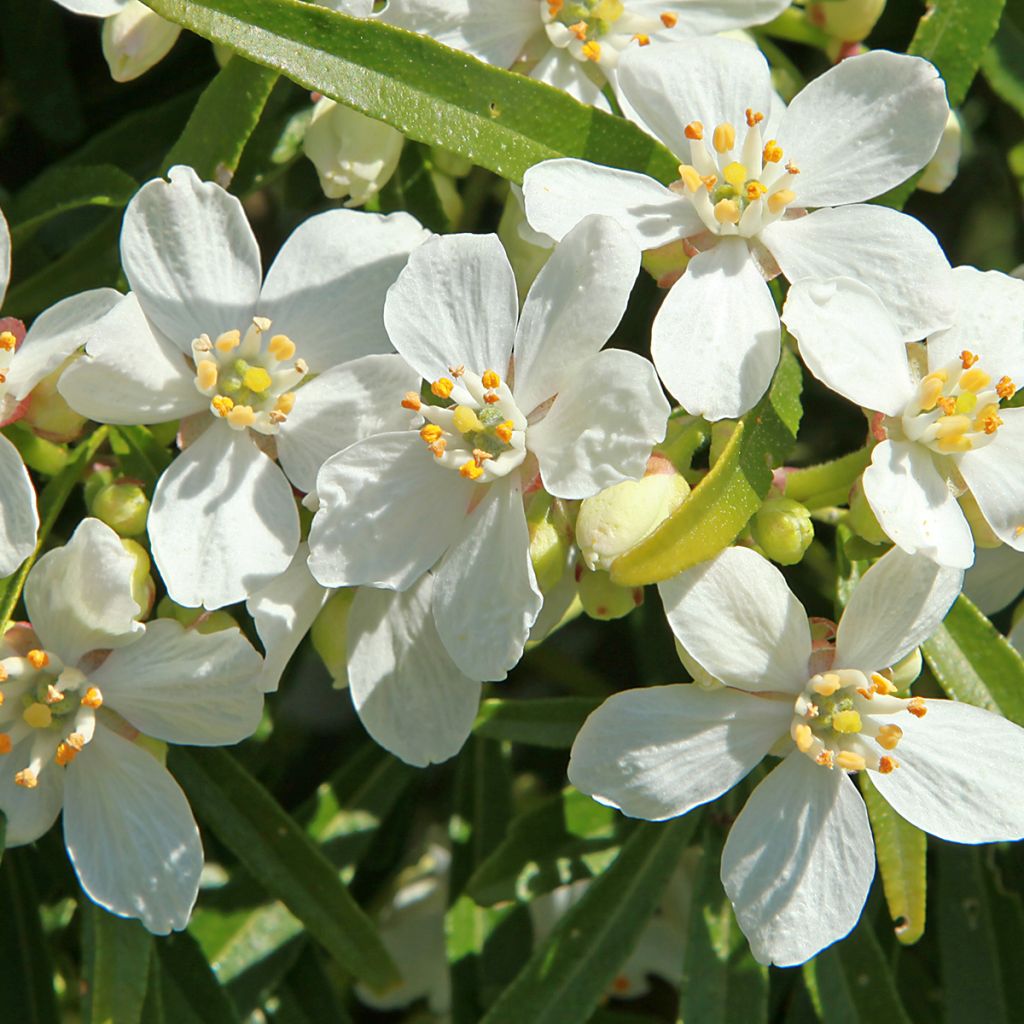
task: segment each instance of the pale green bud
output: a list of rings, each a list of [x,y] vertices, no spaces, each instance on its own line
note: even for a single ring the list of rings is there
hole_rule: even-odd
[[[851,491],[849,501],[849,513],[846,519],[847,525],[861,538],[871,544],[878,545],[887,543],[889,539],[881,527],[864,494],[862,483],[858,479]]]
[[[805,506],[789,498],[775,497],[767,499],[752,520],[750,526],[752,537],[767,557],[782,565],[796,564],[801,560],[814,538],[814,528],[810,513]]]
[[[435,169],[444,174],[454,178],[462,178],[467,176],[472,169],[473,165],[472,161],[462,155],[437,146],[432,146],[430,150],[431,156]]]
[[[155,582],[150,574],[151,564],[149,554],[143,546],[131,539],[122,539],[121,542],[124,549],[133,557],[135,564],[131,581],[131,597],[140,607],[139,620],[147,618],[152,608],[156,592]]]
[[[985,518],[974,496],[969,490],[959,497],[960,506],[970,527],[977,547],[986,548],[995,548],[1000,546],[1002,541],[995,533]]]
[[[174,618],[184,626],[193,628],[197,633],[210,634],[231,628],[236,628],[238,624],[232,616],[224,610],[208,611],[202,608],[192,608],[179,605],[166,596],[157,604],[157,618]]]
[[[146,529],[150,501],[140,485],[128,481],[107,483],[96,492],[90,505],[90,510],[93,515],[112,528],[122,537],[134,537],[143,534]]]
[[[97,493],[115,480],[114,470],[109,466],[97,463],[86,478],[83,487],[83,494],[85,502],[87,508],[91,509]]]
[[[565,514],[563,503],[555,500],[544,491],[537,491],[529,500],[526,511],[530,542],[530,555],[538,585],[543,595],[549,593],[560,580],[566,568],[569,549],[572,538],[572,526]]]
[[[356,592],[356,588],[346,588],[333,592],[319,613],[310,630],[310,635],[312,643],[332,678],[335,688],[341,689],[348,686],[347,667],[347,620]]]
[[[915,647],[912,651],[890,669],[893,683],[899,691],[906,691],[920,674],[923,666],[922,656],[920,648]]]
[[[713,676],[691,656],[678,639],[674,637],[674,643],[677,656],[695,684],[706,690],[710,690],[723,688],[725,684]]]
[[[807,13],[811,22],[833,37],[846,42],[859,42],[868,36],[885,9],[886,0],[823,0],[807,6]]]
[[[21,422],[31,428],[34,433],[45,439],[59,444],[75,440],[82,432],[87,420],[72,409],[58,391],[57,384],[64,367],[62,366],[35,385],[28,399]]]
[[[917,183],[919,189],[936,194],[946,191],[953,182],[958,174],[963,145],[963,134],[960,120],[956,112],[951,109],[936,152],[925,168]]]
[[[116,14],[104,20],[102,35],[102,49],[113,79],[118,82],[126,82],[135,79],[150,69],[168,53],[176,41],[181,30],[179,26],[165,20],[137,0],[132,0]]]
[[[589,617],[600,620],[620,619],[644,602],[644,592],[642,587],[624,587],[613,583],[608,573],[603,571],[593,572],[579,566],[578,593],[584,611]]]

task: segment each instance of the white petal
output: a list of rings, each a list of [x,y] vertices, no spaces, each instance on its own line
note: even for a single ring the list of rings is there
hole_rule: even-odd
[[[515,339],[515,399],[526,414],[581,375],[581,363],[601,350],[621,320],[640,266],[640,252],[625,230],[609,218],[594,216],[585,218],[559,243],[533,283],[524,303]]]
[[[116,915],[138,918],[154,934],[185,929],[196,898],[203,857],[199,833],[184,794],[168,772],[151,753],[101,726],[67,771],[64,819],[65,846],[84,890],[93,901]]]
[[[29,765],[35,736],[31,734],[11,748],[0,762],[0,810],[6,817],[5,847],[14,847],[33,842],[50,830],[61,810],[64,792],[64,771],[55,764],[49,764],[39,774],[36,788],[28,789],[15,783],[15,774]]]
[[[142,187],[126,208],[121,238],[121,255],[125,274],[147,317],[183,351],[190,354],[191,342],[204,332],[212,338],[229,329],[245,330],[255,311],[261,278],[260,252],[239,200],[212,182],[201,182],[191,168],[180,166],[170,169],[169,182],[155,178]]]
[[[950,274],[957,309],[953,326],[929,337],[927,348],[930,367],[937,368],[959,356],[965,348],[982,357],[981,365],[996,379],[1007,374],[1019,385],[1024,383],[1024,281],[995,271],[982,272],[972,267],[955,267]]]
[[[807,216],[777,221],[759,235],[791,284],[806,278],[819,280],[835,277],[852,277],[871,289],[895,319],[905,341],[918,340],[953,321],[953,306],[948,264],[933,234],[917,220],[892,209],[875,205],[859,205],[830,209],[821,209]]]
[[[568,771],[570,781],[580,790],[632,817],[659,820],[675,817],[720,796],[748,774],[787,730],[792,714],[792,701],[770,701],[724,687],[710,692],[693,685],[671,685],[629,690],[612,696],[589,716],[574,741]]]
[[[281,469],[260,450],[246,432],[233,430],[225,424],[214,423],[168,467],[156,485],[148,522],[153,555],[172,599],[191,608],[200,605],[213,609],[238,602],[285,570],[291,561],[299,540],[299,519],[291,488]]]
[[[924,59],[880,50],[845,59],[812,81],[792,100],[779,125],[778,140],[788,158],[801,170],[795,188],[800,206],[813,207],[863,202],[903,182],[932,159],[949,115],[944,86],[934,65]]]
[[[253,619],[258,635],[266,653],[258,682],[261,692],[276,692],[282,674],[295,650],[310,628],[330,594],[314,580],[306,564],[309,552],[306,544],[302,542],[287,570],[248,598],[246,608]]]
[[[895,546],[873,565],[858,583],[839,623],[836,641],[835,668],[854,668],[869,672],[894,665],[912,650],[929,638],[944,618],[960,591],[963,577],[962,571],[941,566],[921,555],[910,555]]]
[[[87,518],[81,522],[67,544],[44,554],[30,571],[25,588],[24,596],[27,613],[43,647],[58,654],[67,665],[76,665],[85,653],[95,650],[117,648],[135,642],[145,628],[134,620],[141,610],[132,597],[131,583],[136,561],[124,548],[116,532],[97,519]]]
[[[392,350],[382,323],[385,294],[405,266],[410,252],[431,235],[408,213],[382,215],[339,208],[307,219],[286,240],[268,273],[258,303],[260,315],[272,319],[274,331],[290,336],[312,371],[318,373],[341,362],[368,354]]]
[[[9,227],[2,211],[0,211],[0,309],[2,306],[10,280],[11,268],[11,243]]]
[[[773,19],[789,6],[788,0],[730,0],[726,4],[720,0],[631,0],[628,6],[629,12],[656,19],[662,12],[674,13],[678,18],[677,27],[681,33],[697,36],[707,36],[739,28],[762,24]],[[658,38],[672,38],[671,32],[664,32]]]
[[[493,484],[464,525],[459,539],[449,548],[436,573],[433,592],[434,616],[440,638],[456,665],[469,678],[483,680],[500,680],[519,661],[543,600],[536,582],[529,554],[529,537],[521,492],[516,482],[508,478]]]
[[[256,684],[263,661],[237,627],[205,634],[184,627],[174,619],[157,619],[147,624],[145,634],[129,647],[113,652],[102,665],[88,676],[102,691],[105,703],[145,734],[167,742],[207,746],[237,743],[251,735],[259,724],[263,705],[262,692]]]
[[[670,46],[631,47],[624,52],[617,73],[618,86],[630,106],[639,116],[639,123],[664,143],[670,151],[688,162],[689,146],[682,129],[691,121],[700,121],[709,135],[720,123],[730,123],[737,127],[740,139],[745,129],[745,109],[768,113],[772,106],[772,89],[768,65],[758,49],[734,40],[719,38],[682,39]]]
[[[83,330],[82,339],[86,344],[86,354],[74,363],[61,375],[59,390],[70,406],[82,415],[99,422],[126,424],[166,422],[208,409],[209,399],[198,391],[195,382],[195,373],[178,347],[152,326],[143,313],[135,293],[123,297],[108,314]]]
[[[32,552],[35,547],[39,521],[37,512],[35,491],[28,473],[17,450],[6,437],[0,434],[0,578],[10,575]]]
[[[966,520],[946,481],[936,467],[929,449],[913,443],[883,441],[872,451],[872,461],[862,476],[865,496],[884,531],[893,542],[909,554],[919,553],[943,565],[964,570],[972,564],[974,553],[973,537]]]
[[[307,493],[314,490],[319,469],[328,458],[352,444],[378,434],[402,430],[411,426],[412,416],[401,405],[402,396],[409,391],[419,393],[420,377],[399,355],[368,355],[333,367],[303,386],[297,393],[296,403],[277,437],[278,456],[282,466],[294,486]]]
[[[663,439],[670,410],[651,362],[633,353],[620,350],[606,350],[587,359],[577,366],[575,377],[567,381],[545,417],[527,430],[527,445],[538,459],[545,489],[558,497],[583,499],[624,480],[642,478],[653,446]]]
[[[1024,551],[1024,408],[1003,409],[1000,414],[1003,421],[994,442],[982,448],[965,453],[957,458],[957,466],[988,524],[1004,543],[1019,551]]]
[[[711,420],[737,417],[754,406],[767,389],[779,359],[781,329],[773,298],[743,239],[724,239],[712,249],[694,257],[680,280],[671,288],[655,318],[652,330],[652,358],[667,389],[691,414],[700,414]]]
[[[848,933],[857,922],[874,875],[874,849],[865,805],[848,775],[816,765],[804,755],[794,752],[757,787],[731,828],[722,856],[722,881],[756,960],[786,966],[800,964]]]
[[[450,368],[461,365],[478,374],[489,368],[506,376],[518,317],[518,300],[513,270],[496,235],[460,235],[436,236],[413,252],[406,267],[388,293],[383,318],[394,347],[423,378],[431,381],[450,374]]]
[[[374,740],[407,763],[419,766],[442,762],[458,753],[470,734],[480,701],[481,683],[464,675],[451,660],[438,635],[431,609],[432,577],[428,574],[403,593],[360,587],[348,617],[348,675],[353,702],[362,722]]]
[[[601,85],[590,76],[586,63],[578,60],[569,53],[567,49],[551,46],[544,54],[530,72],[530,77],[537,79],[565,92],[582,103],[610,112],[610,105],[601,90]]]
[[[764,558],[747,548],[727,548],[715,558],[658,585],[672,632],[691,656],[716,679],[743,690],[798,693],[807,682],[811,640],[806,611],[787,586],[783,575]]]
[[[1004,608],[1024,590],[1024,554],[1000,545],[996,548],[977,548],[974,565],[966,572],[964,579],[964,592],[984,614],[990,616]]]
[[[704,227],[690,203],[647,175],[598,165],[575,159],[565,158],[545,161],[527,169],[523,182],[526,215],[531,228],[560,240],[585,217],[597,214],[611,217],[630,233],[641,249],[652,249],[695,233]]]
[[[323,586],[334,587],[368,584],[404,590],[428,570],[465,528],[466,510],[477,486],[437,464],[415,431],[404,431],[376,436],[349,448],[326,461],[316,481],[320,505],[310,532],[310,571]]]
[[[870,773],[876,787],[902,817],[921,829],[946,840],[964,843],[979,843],[1021,839],[1024,835],[1024,804],[1020,796],[1020,781],[1024,774],[1024,730],[995,713],[949,700],[925,700],[927,711],[920,719],[908,714],[899,719],[904,733],[894,754],[900,765],[890,774]]]
[[[54,0],[61,6],[68,10],[79,14],[103,18],[115,15],[129,4],[130,0]]]
[[[849,277],[822,281],[808,280],[797,282],[790,287],[782,315],[783,322],[799,343],[801,357],[814,375],[827,386],[856,404],[893,416],[902,413],[914,390],[904,341],[895,322],[877,297],[868,287]]]

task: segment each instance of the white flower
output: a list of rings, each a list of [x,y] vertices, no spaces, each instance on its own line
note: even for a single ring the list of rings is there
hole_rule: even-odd
[[[734,548],[660,586],[672,631],[701,667],[727,685],[710,691],[695,685],[660,686],[618,693],[590,716],[574,743],[568,774],[577,787],[631,816],[659,820],[678,816],[727,792],[770,753],[785,758],[756,788],[730,830],[722,858],[722,881],[757,960],[785,966],[800,963],[849,932],[857,920],[874,875],[874,851],[866,809],[848,772],[867,770],[874,785],[897,813],[916,826],[946,840],[973,844],[1024,837],[1024,807],[1018,789],[1024,766],[1024,730],[993,713],[955,701],[897,697],[886,671],[933,632],[958,594],[962,573],[893,548],[864,575],[839,622],[834,651],[813,649],[806,613],[774,566],[748,549]]]
[[[521,61],[531,63],[530,76],[567,92],[582,102],[610,109],[601,89],[607,79],[616,86],[615,73],[622,53],[629,48],[658,47],[682,37],[711,34],[766,23],[788,7],[787,0],[571,0],[390,0],[382,19],[432,37],[449,46],[506,69]]]
[[[66,546],[43,555],[29,575],[24,594],[30,625],[11,627],[0,646],[0,808],[7,817],[7,845],[31,843],[49,829],[62,809],[65,844],[84,891],[97,903],[116,914],[139,918],[149,930],[160,934],[184,928],[196,897],[203,856],[198,832],[184,794],[153,752],[134,741],[140,733],[165,742],[199,745],[234,744],[251,734],[261,719],[262,697],[255,683],[261,660],[237,628],[202,636],[167,618],[143,625],[135,620],[140,611],[130,592],[135,562],[112,529],[94,519],[85,519]]]
[[[905,180],[934,154],[948,114],[943,85],[931,63],[882,51],[849,58],[809,84],[785,111],[778,111],[765,58],[755,49],[726,39],[700,39],[661,49],[629,50],[619,66],[619,83],[626,112],[681,158],[680,180],[668,188],[647,176],[570,159],[548,160],[528,170],[523,181],[528,218],[533,227],[558,238],[589,213],[614,216],[644,249],[654,249],[686,237],[694,256],[666,297],[652,325],[652,357],[667,388],[689,411],[714,419],[735,417],[752,407],[765,391],[779,359],[780,322],[766,279],[780,272],[790,281],[852,275],[871,285],[891,311],[908,341],[949,324],[947,263],[931,233],[914,219],[882,206],[862,203]]]
[[[1008,549],[1004,544],[996,548],[977,548],[973,565],[964,576],[964,593],[986,615],[990,616],[1004,608],[1024,590],[1024,552]]]
[[[175,167],[168,182],[158,178],[143,186],[127,207],[121,239],[122,264],[132,290],[106,316],[82,329],[87,353],[63,374],[59,390],[77,412],[104,423],[153,423],[189,417],[187,433],[195,437],[157,482],[148,524],[154,558],[172,598],[182,605],[216,608],[241,600],[288,568],[299,541],[299,519],[291,487],[311,491],[321,462],[358,438],[407,425],[410,416],[396,405],[369,405],[365,395],[380,385],[406,391],[418,378],[397,356],[384,354],[390,349],[381,319],[385,292],[427,232],[408,214],[379,215],[336,209],[303,222],[284,244],[262,284],[259,250],[239,201],[215,184],[200,182],[190,167]]]
[[[790,291],[782,317],[798,341],[804,361],[820,380],[848,399],[881,414],[874,433],[882,438],[863,477],[864,494],[884,531],[899,546],[953,567],[966,568],[974,561],[974,540],[957,496],[969,491],[994,535],[1015,550],[1024,550],[1024,410],[1001,407],[1024,376],[1024,282],[1004,275],[961,266],[950,273],[949,291],[957,306],[952,326],[929,337],[923,357],[910,361],[901,331],[872,290],[856,280],[796,284]]]
[[[420,429],[386,433],[353,446],[326,462],[316,482],[321,505],[310,533],[311,571],[326,586],[370,585],[405,591],[436,564],[432,600],[436,629],[453,660],[469,679],[501,679],[519,659],[542,601],[530,560],[524,494],[540,485],[556,497],[583,498],[623,479],[642,477],[652,445],[664,436],[668,407],[650,363],[631,352],[601,349],[621,318],[638,266],[638,253],[620,228],[606,218],[591,218],[565,239],[539,274],[519,315],[514,273],[496,236],[438,236],[416,251],[386,299],[385,323],[397,350],[430,385],[437,402],[421,402],[418,387],[405,395],[377,387],[378,401],[397,408],[399,401],[422,416]]]
[[[960,120],[956,112],[951,110],[936,153],[926,167],[917,184],[918,189],[934,193],[944,193],[957,177],[963,146],[963,131]]]

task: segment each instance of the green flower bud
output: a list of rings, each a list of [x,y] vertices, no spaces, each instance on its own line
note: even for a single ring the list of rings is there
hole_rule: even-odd
[[[801,560],[814,538],[814,528],[809,509],[790,498],[774,497],[767,499],[751,521],[751,535],[767,557],[782,565],[796,564]]]
[[[892,681],[899,691],[906,691],[920,674],[923,666],[922,656],[920,648],[915,648],[895,665],[891,667]]]
[[[644,602],[644,592],[642,587],[623,587],[613,583],[608,573],[603,571],[590,572],[579,565],[578,594],[585,613],[592,618],[605,621],[623,617]]]
[[[134,537],[143,534],[146,529],[150,501],[141,486],[129,481],[120,481],[103,485],[94,495],[90,508],[91,513],[123,537]]]
[[[1002,541],[994,532],[984,516],[973,494],[968,491],[959,497],[960,506],[970,527],[977,547],[986,548],[996,548],[1000,546]]]
[[[71,409],[57,388],[57,382],[63,370],[63,366],[38,383],[33,389],[27,402],[21,422],[32,429],[35,434],[58,444],[75,440],[81,434],[87,419]]]
[[[115,477],[114,470],[109,466],[97,462],[85,480],[83,490],[86,507],[91,510],[97,493],[104,487],[114,481]]]
[[[332,678],[335,688],[341,689],[348,686],[347,667],[347,620],[356,592],[356,588],[344,588],[332,593],[316,618],[310,630],[312,643]]]
[[[879,19],[885,8],[886,0],[823,0],[823,2],[813,3],[806,8],[810,21],[830,35],[845,42],[859,42],[867,37]]]
[[[474,166],[471,160],[461,155],[437,146],[432,146],[430,150],[431,156],[435,169],[444,174],[454,178],[462,178],[468,175]]]
[[[192,608],[179,605],[166,596],[157,604],[157,617],[177,619],[183,626],[193,628],[200,634],[210,634],[230,628],[236,628],[238,624],[232,616],[224,610],[208,611],[202,608]]]
[[[655,249],[644,251],[642,258],[642,266],[655,280],[661,288],[670,288],[686,269],[690,258],[682,241],[678,240]]]
[[[132,597],[141,609],[138,619],[143,620],[147,618],[152,609],[156,591],[155,583],[150,574],[151,564],[149,554],[143,546],[133,540],[122,539],[121,543],[125,550],[134,557],[135,563],[131,583],[131,589]]]
[[[549,593],[560,580],[566,568],[569,549],[572,537],[572,528],[565,514],[563,504],[543,491],[537,491],[529,500],[526,511],[530,542],[530,555],[538,585],[543,595]]]
[[[870,544],[877,545],[888,543],[889,539],[882,529],[869,504],[864,493],[862,483],[858,479],[851,491],[849,501],[849,512],[846,519],[847,525],[859,536]]]

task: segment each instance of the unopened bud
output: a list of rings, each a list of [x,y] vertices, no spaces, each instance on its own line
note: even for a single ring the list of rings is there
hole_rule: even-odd
[[[893,683],[900,692],[908,689],[921,673],[923,665],[921,650],[916,646],[909,654],[890,668]]]
[[[89,507],[92,514],[113,529],[122,537],[135,537],[145,533],[150,503],[143,489],[139,484],[128,481],[120,481],[106,484],[97,490]]]
[[[648,475],[638,481],[623,481],[583,501],[576,521],[576,541],[586,565],[592,569],[609,570],[617,558],[643,541],[661,525],[689,495],[690,487],[682,476],[674,472]]]
[[[113,468],[100,462],[93,464],[92,468],[85,480],[83,487],[84,500],[87,508],[91,510],[98,492],[115,480],[115,474]]]
[[[683,241],[676,240],[658,248],[644,251],[642,258],[642,267],[657,283],[662,288],[669,288],[681,277],[689,262],[690,256]]]
[[[140,613],[137,617],[140,621],[147,618],[152,609],[156,593],[155,583],[150,573],[151,565],[149,554],[143,546],[133,540],[121,539],[122,546],[133,558],[135,563],[131,581],[131,594],[133,599],[140,608]]]
[[[472,161],[462,155],[437,146],[432,146],[430,152],[435,169],[444,174],[454,178],[462,178],[467,176],[472,169],[473,165]]]
[[[31,428],[34,433],[45,439],[59,444],[75,440],[82,432],[87,420],[72,409],[56,388],[63,366],[36,384],[25,403],[21,422]]]
[[[113,79],[118,82],[130,81],[145,73],[163,58],[172,48],[180,33],[180,27],[165,20],[137,0],[130,0],[119,13],[105,19],[102,34],[102,49]]]
[[[537,491],[530,498],[526,510],[530,542],[530,555],[538,586],[543,594],[549,593],[562,577],[567,565],[568,554],[572,538],[572,526],[565,513],[563,503],[554,499],[544,491]]]
[[[888,543],[889,539],[880,525],[866,498],[861,481],[858,479],[851,490],[849,500],[849,513],[846,519],[847,525],[861,538],[871,544],[877,545]]]
[[[985,518],[974,496],[969,490],[959,497],[960,506],[972,532],[976,546],[983,548],[997,548],[1003,543],[995,533]]]
[[[753,539],[768,558],[782,565],[793,565],[801,560],[814,538],[814,528],[809,509],[790,498],[774,497],[767,499],[752,519],[750,526]]]
[[[223,610],[208,611],[202,608],[193,608],[179,605],[166,596],[157,604],[157,618],[174,618],[187,628],[191,628],[201,634],[210,634],[238,626],[236,620],[227,612]]]
[[[812,23],[833,37],[846,42],[859,42],[868,36],[885,9],[886,0],[824,0],[824,2],[813,3],[807,6],[807,14]]]
[[[703,689],[710,690],[722,688],[725,684],[713,676],[691,656],[678,639],[674,637],[675,650],[680,661],[689,674],[694,683]]]
[[[312,643],[332,678],[335,688],[341,689],[348,686],[347,665],[347,625],[349,613],[356,593],[356,588],[339,589],[332,593],[314,621],[310,633]]]
[[[620,619],[644,602],[644,592],[642,587],[623,587],[612,582],[608,573],[603,571],[592,572],[579,565],[578,594],[584,611],[589,617],[600,620]]]
[[[958,174],[963,144],[961,123],[955,111],[951,110],[935,153],[916,184],[919,189],[932,193],[943,193],[952,184]]]

